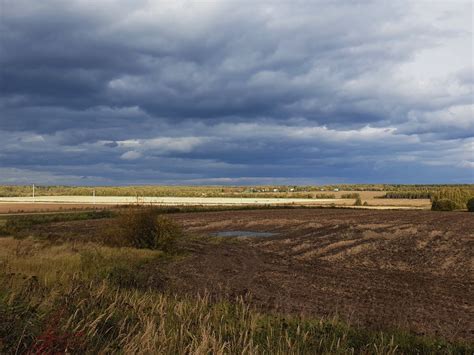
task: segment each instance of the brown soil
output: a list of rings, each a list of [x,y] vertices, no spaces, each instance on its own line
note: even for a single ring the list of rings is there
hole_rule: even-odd
[[[27,229],[21,231],[17,234],[22,237],[32,236],[47,240],[56,244],[60,244],[66,242],[96,242],[101,243],[105,234],[109,232],[114,226],[117,221],[113,218],[108,218],[104,219],[99,219],[83,220],[59,222],[40,224],[35,225]]]
[[[57,203],[0,203],[0,214],[6,214],[29,213],[54,212],[78,210],[104,209],[112,207],[111,205],[104,205],[82,204],[71,204],[67,203],[63,204]]]
[[[178,214],[173,216],[191,235],[202,236],[184,244],[190,255],[166,266],[165,271],[171,289],[178,292],[192,293],[208,291],[217,296],[234,297],[240,295],[250,295],[253,303],[262,309],[315,316],[337,316],[351,323],[376,329],[401,328],[410,330],[418,334],[437,335],[453,340],[457,339],[474,340],[474,283],[473,272],[474,250],[474,217],[468,213],[448,213],[425,211],[375,211],[328,209],[294,209],[290,210],[264,210]],[[277,237],[235,239],[222,242],[204,237],[215,231],[244,230],[274,232],[279,233]]]

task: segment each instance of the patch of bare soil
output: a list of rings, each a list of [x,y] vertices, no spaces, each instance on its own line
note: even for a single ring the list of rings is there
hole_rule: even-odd
[[[337,316],[351,323],[375,329],[402,328],[420,334],[441,336],[453,340],[461,339],[470,341],[474,340],[474,280],[473,276],[474,248],[474,217],[468,213],[449,213],[425,211],[378,211],[327,209],[289,209],[178,214],[171,216],[191,234],[206,236],[218,231],[231,230],[246,230],[279,233],[277,237],[240,239],[236,242],[209,242],[209,238],[196,239],[183,245],[189,256],[164,266],[170,289],[179,292],[194,293],[207,291],[219,296],[234,297],[238,295],[250,295],[253,303],[262,309],[315,316]]]
[[[49,240],[55,243],[70,242],[92,242],[100,240],[103,235],[104,231],[113,226],[116,220],[112,218],[113,219],[102,219],[82,220],[50,223],[44,224],[40,224],[33,226],[26,230],[20,233],[24,236],[34,236]]]
[[[0,203],[0,214],[8,214],[29,213],[56,212],[67,211],[99,209],[106,209],[114,206],[111,205],[104,205],[82,204],[62,203],[64,204],[56,203]]]

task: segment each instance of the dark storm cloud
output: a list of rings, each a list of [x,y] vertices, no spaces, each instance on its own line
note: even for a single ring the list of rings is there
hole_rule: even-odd
[[[396,31],[397,39],[390,32],[385,36],[379,34],[379,27],[385,24],[389,14],[392,22],[397,21],[401,15],[399,9],[370,6],[368,11],[357,7],[329,6],[325,17],[307,15],[318,11],[319,5],[308,5],[291,8],[279,5],[274,9],[259,9],[224,6],[202,26],[182,22],[139,20],[133,21],[134,11],[128,24],[104,13],[92,16],[92,11],[77,4],[74,12],[66,5],[56,2],[51,5],[51,13],[45,5],[35,12],[34,7],[23,16],[14,16],[26,8],[8,1],[3,23],[7,35],[3,42],[4,93],[8,96],[27,96],[29,103],[41,105],[58,105],[81,109],[102,104],[125,106],[138,105],[154,115],[171,116],[175,119],[190,117],[220,117],[230,115],[251,118],[261,115],[274,115],[285,116],[307,110],[296,105],[299,101],[316,97],[322,100],[340,87],[341,82],[351,79],[368,70],[376,70],[411,54],[409,48],[417,43],[404,40],[402,34],[412,30],[410,37],[416,38],[416,27]],[[129,6],[115,8],[119,19],[130,11]],[[343,24],[339,11],[357,21]],[[343,113],[334,117],[345,117]]]
[[[472,145],[474,129],[472,110],[472,65],[467,57],[462,63],[456,57],[449,72],[438,73],[451,65],[443,56],[469,45],[469,20],[464,14],[470,4],[460,2],[452,9],[412,6],[409,1],[383,5],[373,1],[331,2],[263,3],[259,5],[237,2],[201,3],[129,1],[49,1],[7,0],[2,2],[0,51],[1,81],[0,104],[0,182],[41,171],[42,180],[84,183],[180,182],[187,183],[295,181],[348,181],[404,179],[403,173],[389,173],[388,165],[405,168],[419,164],[438,170],[439,179],[468,180],[472,178]],[[435,54],[429,61],[417,59],[431,51]],[[417,177],[406,172],[406,181],[415,181]],[[420,172],[419,180],[432,177]]]

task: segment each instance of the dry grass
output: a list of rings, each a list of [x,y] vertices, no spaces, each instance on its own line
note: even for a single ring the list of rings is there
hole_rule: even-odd
[[[83,276],[89,276],[94,273],[99,273],[104,269],[111,268],[119,264],[136,264],[157,258],[163,254],[161,251],[147,250],[140,250],[133,248],[115,248],[89,243],[68,243],[60,245],[52,245],[43,241],[38,241],[32,238],[23,239],[7,238],[0,238],[0,265],[3,272],[8,273],[20,274],[26,277],[36,277],[44,286],[49,287],[59,283],[63,283],[70,279],[73,275],[82,272]]]
[[[181,354],[219,354],[240,353],[244,354],[357,353],[385,354],[411,352],[425,353],[440,352],[447,353],[468,352],[468,348],[396,333],[371,333],[349,327],[335,320],[318,320],[262,314],[251,309],[241,297],[232,302],[213,300],[207,295],[185,298],[158,292],[152,288],[130,287],[130,279],[140,278],[143,273],[151,275],[155,272],[148,263],[163,257],[163,252],[142,249],[105,247],[93,244],[66,244],[54,246],[30,238],[22,240],[3,237],[0,241],[0,353],[62,353],[82,353]],[[148,266],[136,272],[139,265]]]

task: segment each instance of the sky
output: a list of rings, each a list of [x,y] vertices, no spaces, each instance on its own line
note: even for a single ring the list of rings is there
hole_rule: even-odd
[[[380,183],[474,183],[473,6],[471,1],[245,1],[238,1],[54,0],[0,0],[0,184],[101,185],[150,184],[216,185]]]

